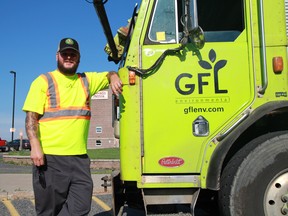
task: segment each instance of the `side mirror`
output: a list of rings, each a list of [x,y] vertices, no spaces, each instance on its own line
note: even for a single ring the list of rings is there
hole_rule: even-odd
[[[186,44],[189,40],[197,49],[201,49],[204,47],[205,41],[204,37],[204,33],[202,29],[198,24],[198,20],[197,1],[195,0],[185,0],[185,9],[183,18],[182,22],[184,27],[184,37],[182,40],[182,44]]]
[[[204,46],[205,42],[204,33],[201,27],[199,26],[193,29],[189,32],[189,37],[191,41],[197,49],[202,49]]]

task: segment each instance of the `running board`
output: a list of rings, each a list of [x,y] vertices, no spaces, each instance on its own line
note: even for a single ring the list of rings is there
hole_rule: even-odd
[[[148,215],[147,207],[149,206],[158,205],[166,205],[173,204],[171,205],[185,204],[189,204],[190,206],[192,216],[194,216],[194,210],[196,203],[200,190],[199,188],[168,188],[162,189],[156,188],[158,189],[142,189],[142,193],[146,215]]]

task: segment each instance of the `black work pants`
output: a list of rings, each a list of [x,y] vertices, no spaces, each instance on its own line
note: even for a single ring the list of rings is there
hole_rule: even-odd
[[[34,191],[36,212],[38,216],[74,216],[88,215],[91,207],[91,203],[93,188],[93,183],[90,171],[90,160],[87,155],[67,156],[45,155],[46,164],[40,167],[33,166],[33,187]]]

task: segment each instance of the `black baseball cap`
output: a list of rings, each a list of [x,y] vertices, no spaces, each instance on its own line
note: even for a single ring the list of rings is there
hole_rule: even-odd
[[[64,38],[60,41],[58,49],[58,52],[61,52],[68,49],[72,49],[78,52],[79,54],[80,52],[78,43],[75,39],[69,38]]]

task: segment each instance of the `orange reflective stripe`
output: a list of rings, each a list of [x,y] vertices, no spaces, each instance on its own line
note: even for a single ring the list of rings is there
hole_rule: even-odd
[[[90,120],[91,118],[91,116],[64,116],[60,117],[55,117],[40,119],[39,122],[45,122],[57,120],[61,120],[74,119],[79,119]]]
[[[59,108],[60,106],[60,100],[58,86],[56,82],[54,77],[52,76],[51,72],[47,73],[42,75],[45,76],[47,81],[48,81],[48,88],[49,102],[48,107],[51,108]]]
[[[89,84],[87,79],[85,73],[80,73],[82,74],[78,74],[78,78],[80,78],[83,89],[85,89],[86,101],[86,106],[89,106],[90,108],[90,97]]]
[[[66,107],[62,108],[64,107],[54,108],[50,108],[44,109],[48,112],[55,112],[63,110],[80,110],[78,109],[86,110],[90,110],[90,107],[84,106],[83,107],[79,106],[68,106],[70,107]]]
[[[54,86],[55,95],[56,99],[55,97],[56,102],[55,103],[55,107],[60,107],[60,99],[58,85],[54,77],[51,72],[48,73],[52,78]]]
[[[61,110],[49,112],[46,111],[40,120],[41,122],[44,118],[47,122],[48,119],[58,119],[77,118],[77,119],[79,118],[90,119],[91,117],[91,111],[89,110],[84,110],[81,109],[77,110]]]
[[[63,119],[85,119],[90,120],[91,116],[90,105],[90,97],[89,84],[86,75],[83,73],[77,75],[80,80],[85,94],[86,100],[85,104],[83,104],[83,107],[73,106],[65,107],[61,107],[60,102],[60,98],[58,86],[56,81],[51,72],[48,73],[42,75],[46,78],[46,79],[48,83],[48,87],[47,94],[49,97],[48,107],[46,108],[45,109],[43,116],[41,117],[39,121],[48,121],[58,119],[56,120]]]
[[[48,104],[50,104],[51,103],[49,95],[49,88],[48,79],[46,75],[45,74],[41,74],[41,77],[46,80],[47,84],[48,84],[48,88],[46,92],[46,95],[48,99]]]

